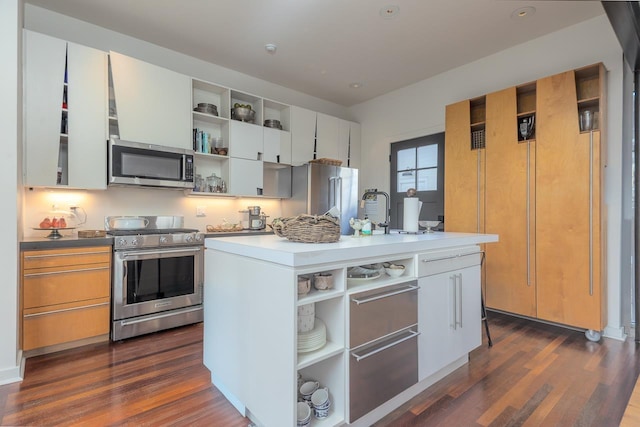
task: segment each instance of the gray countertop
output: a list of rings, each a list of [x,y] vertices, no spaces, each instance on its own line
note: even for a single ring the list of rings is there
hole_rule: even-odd
[[[26,238],[20,242],[20,250],[29,250],[52,249],[80,247],[113,245],[113,237],[89,238],[79,238],[75,236],[67,236],[57,239],[51,239],[44,237],[40,237]]]
[[[23,239],[20,243],[20,250],[29,250],[52,249],[79,247],[113,245],[113,237],[93,238],[78,238],[77,235],[63,236],[64,237],[57,239],[50,239],[44,236],[40,237],[32,237]],[[225,232],[205,233],[205,238],[218,237],[251,236],[252,235],[267,235],[274,234],[270,231],[262,230],[257,231],[249,230],[234,232]]]

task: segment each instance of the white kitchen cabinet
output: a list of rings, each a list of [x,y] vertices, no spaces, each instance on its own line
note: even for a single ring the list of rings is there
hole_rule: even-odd
[[[419,255],[419,262],[419,320],[422,330],[418,340],[419,362],[419,380],[424,379],[462,357],[481,344],[481,317],[480,254],[476,247],[458,252],[435,252]]]
[[[291,164],[295,166],[304,164],[314,159],[316,123],[316,112],[292,105],[291,110],[291,137],[292,153]]]
[[[263,141],[264,147],[263,160],[267,162],[283,164],[287,165],[291,163],[291,133],[287,131],[266,127],[264,127],[264,137]]]
[[[192,149],[192,123],[191,110],[192,87],[191,78],[185,75],[111,51],[109,55],[120,139],[178,148]]]
[[[316,155],[316,159],[325,158],[344,160],[346,165],[346,156],[345,154],[344,159],[340,158],[340,129],[342,120],[325,114],[317,113]]]
[[[348,166],[352,168],[360,168],[361,162],[361,124],[354,122],[349,122],[350,127],[349,144],[349,151]]]
[[[25,156],[24,175],[24,184],[30,186],[83,188],[88,189],[106,189],[106,161],[107,56],[106,52],[25,30],[24,102],[25,108],[24,149]]]
[[[230,134],[229,157],[253,160],[260,160],[263,152],[263,127],[256,125],[235,120],[230,120]]]
[[[245,196],[251,196],[262,195],[263,185],[263,161],[234,158],[230,158],[228,164],[228,175],[229,179],[228,186],[228,191],[230,195]]]
[[[386,401],[362,416],[351,412],[354,402],[365,397],[358,393],[352,394],[351,367],[354,358],[371,360],[387,349],[378,347],[368,354],[354,354],[348,350],[355,339],[366,343],[372,330],[384,336],[389,330],[410,326],[412,336],[403,341],[414,344],[417,332],[429,331],[433,316],[422,317],[417,313],[418,324],[416,332],[415,283],[418,272],[430,277],[445,272],[416,266],[423,253],[446,256],[473,253],[470,264],[480,261],[478,244],[497,240],[497,236],[441,232],[435,239],[433,235],[387,235],[378,237],[341,239],[328,250],[325,244],[293,244],[277,236],[248,236],[237,239],[209,238],[205,240],[204,327],[203,363],[212,373],[212,382],[242,415],[249,416],[257,425],[276,426],[294,426],[298,394],[296,376],[315,381],[328,388],[332,404],[326,419],[312,421],[313,427],[344,425],[350,418],[360,417],[350,425],[371,425],[467,361],[462,357],[432,375]],[[459,339],[465,343],[455,348],[457,336],[444,342],[451,357],[479,340],[482,332],[469,317],[479,313],[479,265],[455,264],[454,268],[462,271],[462,301],[464,313],[457,321],[477,335],[477,340],[466,336]],[[310,344],[308,349],[297,333],[297,308],[314,303],[314,316],[326,326],[326,343],[318,348]],[[377,277],[348,277],[349,268],[383,262],[405,265],[405,274],[395,278],[382,273]],[[332,274],[334,286],[327,290],[312,289],[302,296],[297,293],[297,279],[319,273]],[[368,312],[356,328],[352,322],[356,304]],[[424,360],[425,352],[418,343],[408,354]],[[394,368],[388,369],[383,366],[372,375],[393,376]],[[404,311],[405,299],[413,298],[413,317]],[[402,315],[389,311],[388,298],[393,298]],[[418,294],[418,312],[424,311],[424,295]],[[431,305],[447,305],[447,295]],[[368,300],[353,301],[365,293]],[[356,347],[369,349],[369,343]],[[476,301],[477,312],[470,306]],[[478,288],[467,294],[467,288]],[[397,373],[406,370],[404,364]],[[390,316],[388,325],[384,316]],[[372,380],[369,375],[360,378]]]

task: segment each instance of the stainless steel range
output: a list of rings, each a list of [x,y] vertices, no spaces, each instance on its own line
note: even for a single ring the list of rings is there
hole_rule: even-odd
[[[202,321],[204,241],[204,234],[192,229],[183,229],[183,217],[175,216],[147,216],[143,217],[105,217],[105,228],[108,234],[114,237],[112,302],[112,325],[111,336],[112,340],[120,340],[139,335]]]

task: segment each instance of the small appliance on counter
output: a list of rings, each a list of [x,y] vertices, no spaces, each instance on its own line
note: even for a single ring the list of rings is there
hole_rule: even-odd
[[[248,215],[248,220],[246,220],[247,225],[245,229],[252,230],[261,230],[265,229],[266,225],[266,221],[267,215],[263,212],[261,212],[261,206],[248,206],[248,210],[239,211],[240,213],[244,213]]]

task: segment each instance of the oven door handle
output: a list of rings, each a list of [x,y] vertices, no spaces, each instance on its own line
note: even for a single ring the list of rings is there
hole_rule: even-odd
[[[151,255],[156,256],[154,255],[169,254],[184,254],[189,253],[196,254],[202,250],[201,246],[196,248],[180,249],[154,250],[131,252],[120,252],[120,256],[124,259],[134,256],[147,255]]]

